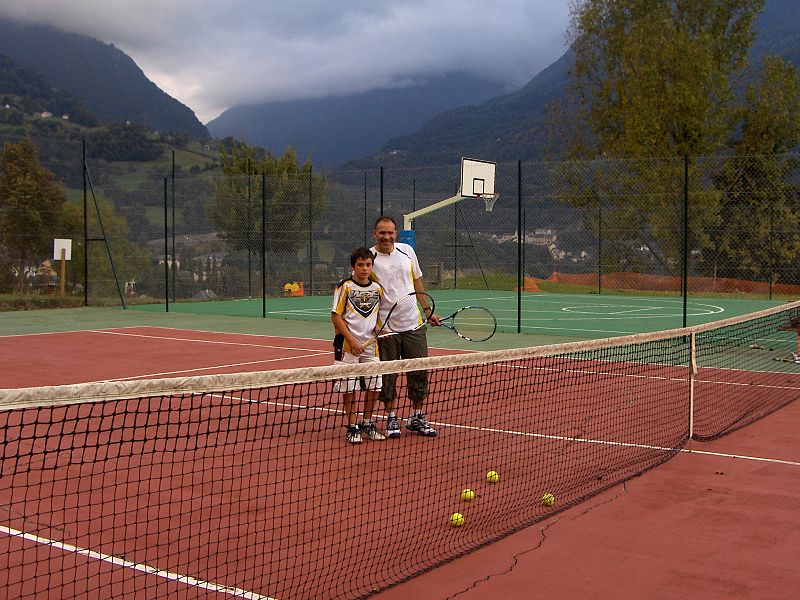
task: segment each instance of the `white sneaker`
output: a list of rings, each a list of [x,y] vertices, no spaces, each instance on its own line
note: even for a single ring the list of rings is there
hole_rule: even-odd
[[[407,420],[406,428],[427,437],[435,437],[437,433],[430,425],[427,421],[423,413],[419,413]]]
[[[385,440],[386,438],[383,434],[378,431],[374,422],[362,422],[359,426],[360,431],[363,437],[376,441]]]
[[[347,428],[346,441],[352,444],[360,444],[362,441],[361,433],[357,425],[349,425]]]

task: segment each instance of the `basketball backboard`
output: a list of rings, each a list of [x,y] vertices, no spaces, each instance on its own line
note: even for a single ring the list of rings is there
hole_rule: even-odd
[[[495,194],[495,174],[496,164],[493,162],[467,158],[462,158],[461,171],[461,196],[466,197],[483,197]]]

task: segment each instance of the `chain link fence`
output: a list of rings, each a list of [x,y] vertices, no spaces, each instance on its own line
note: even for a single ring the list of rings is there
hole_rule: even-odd
[[[495,188],[502,195],[489,213],[481,200],[467,199],[414,221],[416,246],[429,289],[527,290],[579,293],[642,293],[681,294],[685,284],[690,295],[800,296],[800,174],[797,155],[776,156],[498,163]],[[74,159],[49,151],[60,158],[47,164],[69,197],[70,215],[56,232],[43,226],[39,248],[52,247],[52,237],[73,238],[73,258],[67,269],[68,291],[92,304],[199,302],[298,295],[330,295],[336,282],[349,274],[349,254],[357,245],[371,246],[373,222],[383,213],[395,217],[402,228],[403,215],[458,193],[459,166],[319,172],[293,177],[268,177],[260,174],[224,176],[215,168],[173,172],[168,164],[119,164],[87,160],[87,182],[84,194],[80,145],[66,150]],[[52,294],[59,275],[47,251],[15,261],[14,249],[19,243],[8,231],[1,245],[0,291]],[[83,227],[83,195],[86,199],[86,236]]]

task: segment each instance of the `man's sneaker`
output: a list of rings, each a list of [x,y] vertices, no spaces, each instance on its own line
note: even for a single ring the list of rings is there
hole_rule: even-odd
[[[354,444],[359,444],[362,442],[362,438],[361,433],[357,425],[348,425],[347,429],[346,438],[347,442]]]
[[[401,430],[399,422],[396,416],[387,418],[386,435],[389,438],[398,438],[401,434]]]
[[[800,353],[792,353],[792,361],[795,363],[800,363]]]
[[[423,413],[418,413],[417,415],[413,416],[407,421],[406,428],[427,437],[435,437],[437,433],[428,423]]]
[[[385,440],[386,438],[383,434],[378,431],[374,422],[362,422],[359,426],[360,431],[363,437],[376,441]]]

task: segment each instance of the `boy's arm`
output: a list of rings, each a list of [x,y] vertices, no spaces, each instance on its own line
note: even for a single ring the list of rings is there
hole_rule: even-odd
[[[340,334],[343,335],[349,346],[352,354],[359,355],[363,350],[362,346],[350,331],[341,315],[335,312],[331,312],[331,318],[335,331]]]

